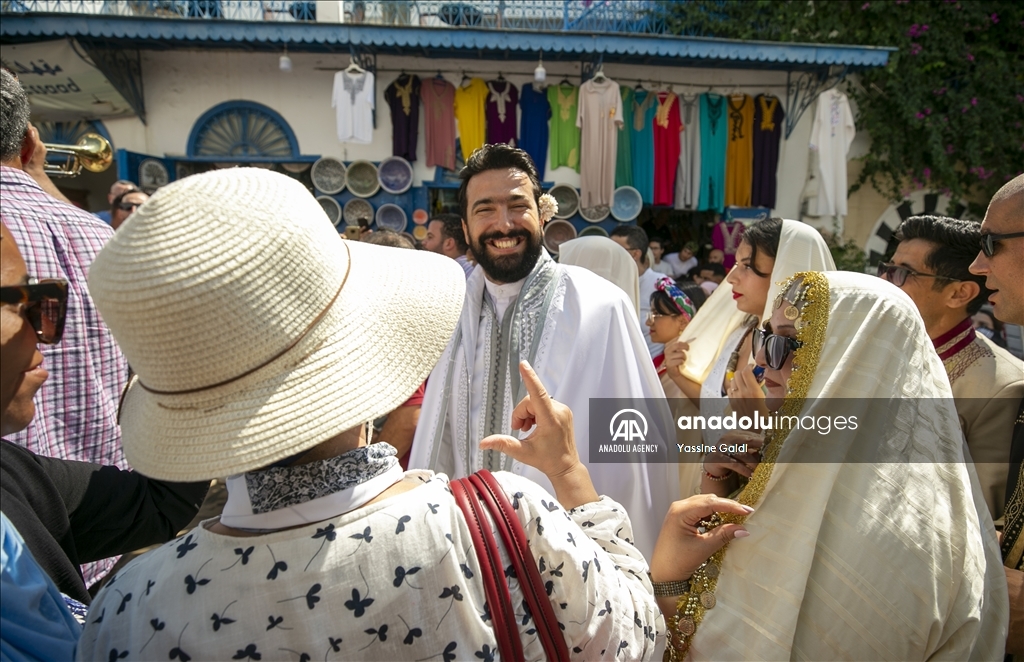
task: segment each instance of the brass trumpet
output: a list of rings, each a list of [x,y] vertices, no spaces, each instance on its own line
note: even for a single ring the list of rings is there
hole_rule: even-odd
[[[45,162],[44,171],[52,177],[73,177],[79,175],[83,167],[90,172],[103,172],[109,168],[113,160],[113,154],[111,146],[107,140],[97,133],[87,133],[74,145],[44,144],[47,150],[47,158],[52,154],[63,155],[65,159],[58,163]]]

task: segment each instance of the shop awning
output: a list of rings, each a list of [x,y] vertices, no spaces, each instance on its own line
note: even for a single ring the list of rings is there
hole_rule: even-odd
[[[69,38],[52,41],[0,45],[0,59],[5,66],[16,74],[28,94],[34,116],[42,120],[57,121],[88,119],[101,119],[136,115],[137,111],[79,44]]]
[[[836,65],[854,69],[884,66],[893,48],[747,41],[648,34],[594,34],[505,30],[339,24],[157,19],[83,15],[5,14],[0,29],[4,43],[20,43],[69,37],[133,49],[217,48],[274,51],[286,46],[293,51],[326,52],[347,52],[352,48],[379,54],[411,55],[432,58],[450,58],[530,60],[543,50],[545,59],[558,61],[603,58],[604,62],[683,66],[812,71]]]

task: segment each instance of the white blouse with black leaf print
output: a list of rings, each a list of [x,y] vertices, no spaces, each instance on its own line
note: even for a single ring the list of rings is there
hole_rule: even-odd
[[[339,660],[492,661],[499,657],[478,564],[467,525],[450,492],[446,475],[410,470],[405,478],[423,482],[416,488],[333,519],[304,527],[252,537],[231,537],[212,533],[203,526],[133,561],[108,583],[92,604],[78,650],[79,660]],[[647,563],[631,543],[631,523],[622,507],[607,497],[567,513],[545,489],[511,473],[495,473],[521,519],[571,656],[578,659],[649,660],[654,654],[656,638],[665,629],[647,577]],[[543,649],[508,556],[502,557],[527,660],[544,660]]]

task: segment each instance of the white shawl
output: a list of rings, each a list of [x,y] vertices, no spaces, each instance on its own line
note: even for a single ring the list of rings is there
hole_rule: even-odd
[[[931,660],[1002,659],[1008,616],[1007,592],[994,530],[972,466],[965,462],[964,444],[948,381],[913,302],[904,292],[879,278],[846,272],[826,273],[829,302],[827,319],[809,317],[794,361],[810,382],[804,388],[789,379],[794,392],[806,388],[807,400],[794,402],[801,416],[844,413],[859,416],[857,431],[792,431],[785,440],[762,497],[745,523],[751,537],[735,541],[726,551],[716,591],[717,606],[707,611],[690,648],[694,659],[737,660]],[[821,349],[817,365],[803,363],[815,343]],[[810,340],[823,323],[827,325],[821,343]]]

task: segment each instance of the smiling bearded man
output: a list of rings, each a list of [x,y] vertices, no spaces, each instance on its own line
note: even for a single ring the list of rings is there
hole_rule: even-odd
[[[620,289],[586,269],[555,264],[541,248],[542,226],[555,213],[548,195],[542,200],[536,168],[525,151],[503,145],[486,145],[471,156],[462,172],[459,199],[464,227],[473,255],[482,268],[470,275],[459,327],[430,377],[412,449],[409,468],[427,468],[459,478],[482,468],[513,471],[548,486],[543,474],[495,451],[480,451],[478,441],[491,434],[511,434],[512,407],[526,394],[518,373],[519,361],[529,360],[552,397],[570,406],[582,461],[587,465],[597,490],[624,505],[631,517],[637,548],[649,555],[671,501],[679,494],[676,466],[665,464],[645,464],[627,455],[621,464],[591,464],[589,456],[589,407],[591,398],[663,398],[663,392],[646,347],[633,304]],[[664,414],[651,421],[662,439],[675,439],[666,405]]]

